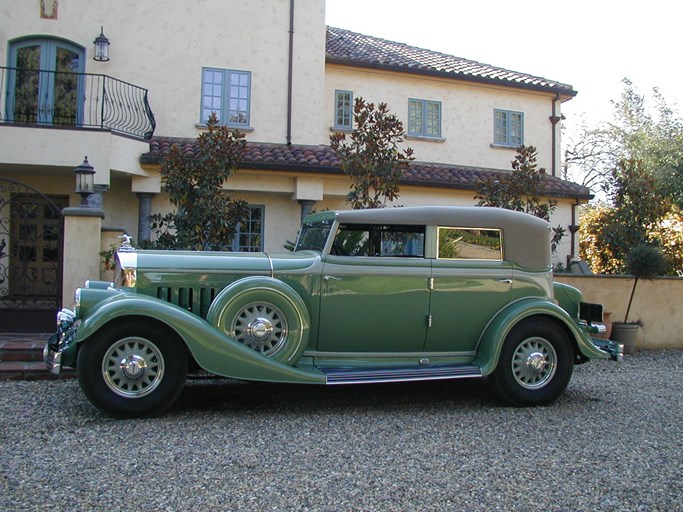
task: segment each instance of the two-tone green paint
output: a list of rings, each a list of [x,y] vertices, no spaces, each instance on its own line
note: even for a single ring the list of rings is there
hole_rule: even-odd
[[[74,341],[63,348],[62,361],[65,366],[75,366],[79,344],[86,343],[115,324],[132,320],[166,326],[183,341],[199,367],[217,375],[248,380],[325,384],[325,375],[319,368],[374,368],[383,367],[476,364],[486,376],[496,369],[503,344],[516,324],[541,317],[556,323],[571,340],[577,359],[607,358],[611,355],[595,346],[577,318],[581,293],[574,288],[552,283],[547,223],[512,212],[503,213],[489,209],[407,208],[381,212],[326,212],[308,217],[305,222],[332,221],[330,235],[317,251],[308,250],[279,255],[202,252],[140,251],[120,259],[133,262],[124,287],[114,288],[108,283],[93,281],[78,292]],[[264,356],[233,339],[224,312],[233,296],[253,290],[274,290],[297,306],[308,343],[302,359],[285,364]],[[425,224],[425,254],[423,258],[334,256],[329,253],[339,220],[389,224],[398,216],[397,224]],[[512,257],[501,261],[449,260],[436,258],[436,232],[444,215],[443,225],[492,227],[503,226],[504,253]]]
[[[109,297],[93,305],[90,301],[102,298],[102,290],[86,290],[81,291],[81,308],[86,307],[89,313],[82,321],[77,331],[75,343],[81,343],[98,334],[101,329],[105,329],[111,324],[128,320],[157,322],[168,326],[184,341],[195,360],[203,369],[218,375],[242,379],[271,381],[275,382],[324,383],[324,376],[313,368],[305,370],[279,363],[267,358],[248,348],[222,333],[203,319],[177,306],[153,297],[126,292],[109,291]],[[76,351],[74,346],[68,353],[63,355],[63,364],[67,366],[75,364]]]

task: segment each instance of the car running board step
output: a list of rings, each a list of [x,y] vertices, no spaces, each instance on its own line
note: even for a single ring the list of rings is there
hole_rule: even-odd
[[[482,377],[481,368],[475,365],[464,364],[458,365],[413,366],[390,368],[366,368],[362,369],[354,368],[319,368],[326,376],[327,385],[342,384],[359,384],[370,383],[393,382],[438,380]]]

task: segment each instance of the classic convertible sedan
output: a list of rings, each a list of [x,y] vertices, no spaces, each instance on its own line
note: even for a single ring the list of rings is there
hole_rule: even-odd
[[[45,349],[45,364],[57,375],[63,366],[76,367],[80,386],[90,401],[105,413],[120,417],[150,416],[163,412],[178,398],[190,373],[200,370],[219,376],[255,381],[328,385],[487,377],[502,400],[517,406],[551,404],[565,391],[575,365],[594,359],[621,359],[623,346],[590,336],[601,332],[602,306],[583,302],[579,290],[552,280],[549,224],[533,216],[501,209],[477,207],[408,207],[387,209],[321,212],[305,218],[294,251],[286,254],[160,251],[137,251],[125,242],[117,255],[116,282],[89,281],[75,293],[75,308],[58,313],[58,331]]]

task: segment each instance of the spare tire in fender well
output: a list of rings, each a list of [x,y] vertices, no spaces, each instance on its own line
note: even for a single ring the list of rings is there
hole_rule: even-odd
[[[292,287],[277,279],[264,276],[252,276],[235,281],[218,294],[209,308],[206,319],[209,323],[224,334],[268,357],[288,365],[295,365],[307,347],[310,334],[310,317],[304,302]]]

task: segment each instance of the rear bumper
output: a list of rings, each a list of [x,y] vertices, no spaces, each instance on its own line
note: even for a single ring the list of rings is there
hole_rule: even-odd
[[[609,354],[611,360],[619,362],[623,360],[624,349],[624,345],[615,341],[596,338],[592,338],[591,340],[595,346]]]

